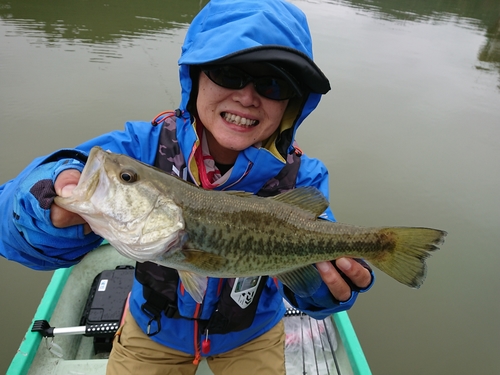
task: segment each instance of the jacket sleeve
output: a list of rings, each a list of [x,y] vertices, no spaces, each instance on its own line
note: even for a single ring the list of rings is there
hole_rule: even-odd
[[[373,279],[367,288],[361,289],[352,286],[352,290],[350,298],[344,302],[340,302],[333,297],[325,283],[322,283],[320,287],[311,295],[307,297],[300,297],[295,294],[288,288],[279,283],[279,288],[282,295],[295,307],[316,319],[323,319],[334,313],[347,310],[353,305],[359,293],[369,290],[374,282],[375,276],[370,267],[361,259],[356,260],[370,270]],[[297,181],[297,187],[304,186],[314,186],[318,188],[329,201],[328,171],[323,163],[316,159],[309,158],[304,154],[301,159],[301,164]],[[334,216],[329,207],[320,217],[326,220],[335,221]]]
[[[0,186],[0,213],[3,220],[0,223],[0,255],[34,269],[47,270],[71,266],[79,262],[84,255],[98,246],[103,239],[93,233],[84,236],[82,224],[66,228],[55,228],[50,221],[50,207],[56,194],[53,186],[58,174],[67,169],[83,170],[88,153],[92,147],[98,145],[107,150],[126,154],[149,164],[153,164],[158,144],[159,126],[153,126],[148,122],[127,123],[124,130],[111,132],[84,143],[74,149],[65,149],[35,160],[14,179]]]

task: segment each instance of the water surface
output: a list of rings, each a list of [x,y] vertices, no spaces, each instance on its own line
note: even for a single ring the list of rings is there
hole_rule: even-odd
[[[374,374],[394,375],[447,374],[494,374],[500,367],[500,302],[497,290],[499,284],[500,170],[500,5],[497,0],[399,1],[384,0],[360,1],[295,1],[307,14],[314,40],[316,61],[330,79],[332,88],[298,133],[300,146],[310,155],[323,159],[330,170],[331,206],[339,221],[362,225],[411,225],[436,227],[450,232],[444,247],[429,260],[429,274],[421,290],[412,290],[377,272],[377,285],[361,297],[349,313]],[[187,26],[204,2],[180,0],[166,3],[158,0],[90,2],[82,0],[60,1],[0,0],[0,109],[3,116],[0,131],[0,183],[8,181],[36,156],[64,147],[70,147],[109,130],[121,129],[125,120],[149,120],[161,111],[174,108],[180,99],[176,63]],[[51,273],[30,270],[0,258],[2,351],[0,373],[7,366],[28,326]]]

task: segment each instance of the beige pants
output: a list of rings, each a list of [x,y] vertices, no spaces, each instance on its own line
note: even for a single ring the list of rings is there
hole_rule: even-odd
[[[185,353],[164,346],[155,342],[142,332],[129,312],[126,316],[124,324],[120,329],[115,337],[107,368],[106,375],[175,375],[194,375],[198,367],[193,364],[194,357]],[[242,375],[252,374],[267,375],[285,375],[284,340],[284,325],[282,321],[276,326],[261,336],[231,351],[218,355],[205,358],[210,368],[215,375],[237,374]]]

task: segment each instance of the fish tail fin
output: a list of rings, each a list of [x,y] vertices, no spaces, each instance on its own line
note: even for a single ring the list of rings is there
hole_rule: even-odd
[[[432,252],[439,249],[438,245],[442,244],[447,233],[443,231],[429,228],[395,227],[397,228],[385,228],[380,231],[384,234],[392,238],[395,245],[392,249],[371,259],[367,259],[376,267],[398,281],[408,286],[415,288],[419,288],[425,280],[427,267],[425,261],[430,256]]]

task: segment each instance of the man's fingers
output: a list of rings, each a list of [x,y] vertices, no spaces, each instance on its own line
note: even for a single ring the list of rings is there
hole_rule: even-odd
[[[74,213],[68,211],[60,207],[54,203],[51,207],[51,211],[50,216],[52,223],[55,227],[62,228],[74,225],[83,224],[86,222],[80,216]]]
[[[72,212],[68,211],[54,203],[52,203],[50,217],[53,225],[59,228],[63,228],[75,225],[84,224],[84,234],[87,234],[91,232],[91,228],[81,216]],[[59,174],[54,184],[54,188],[57,195],[64,197],[71,196],[74,189],[77,185],[81,174],[77,169],[68,169]]]
[[[351,296],[351,288],[345,281],[332,264],[331,262],[322,262],[317,264],[317,268],[323,280],[329,289],[334,298],[342,302],[347,301]]]
[[[351,296],[352,292],[351,287],[342,276],[335,268],[331,262],[321,262],[316,264],[318,270],[322,279],[328,287],[334,298],[342,302],[347,301]],[[367,288],[372,281],[372,277],[370,271],[354,260],[350,258],[340,258],[335,261],[336,266],[343,273],[345,277],[349,279],[351,283],[361,289]]]
[[[335,261],[336,266],[351,280],[354,285],[361,289],[367,288],[372,281],[372,277],[370,271],[360,264],[353,259],[349,258],[340,258]]]
[[[54,184],[54,188],[57,195],[65,197],[71,195],[72,190],[76,187],[80,178],[81,173],[75,169],[67,169],[59,174]]]

